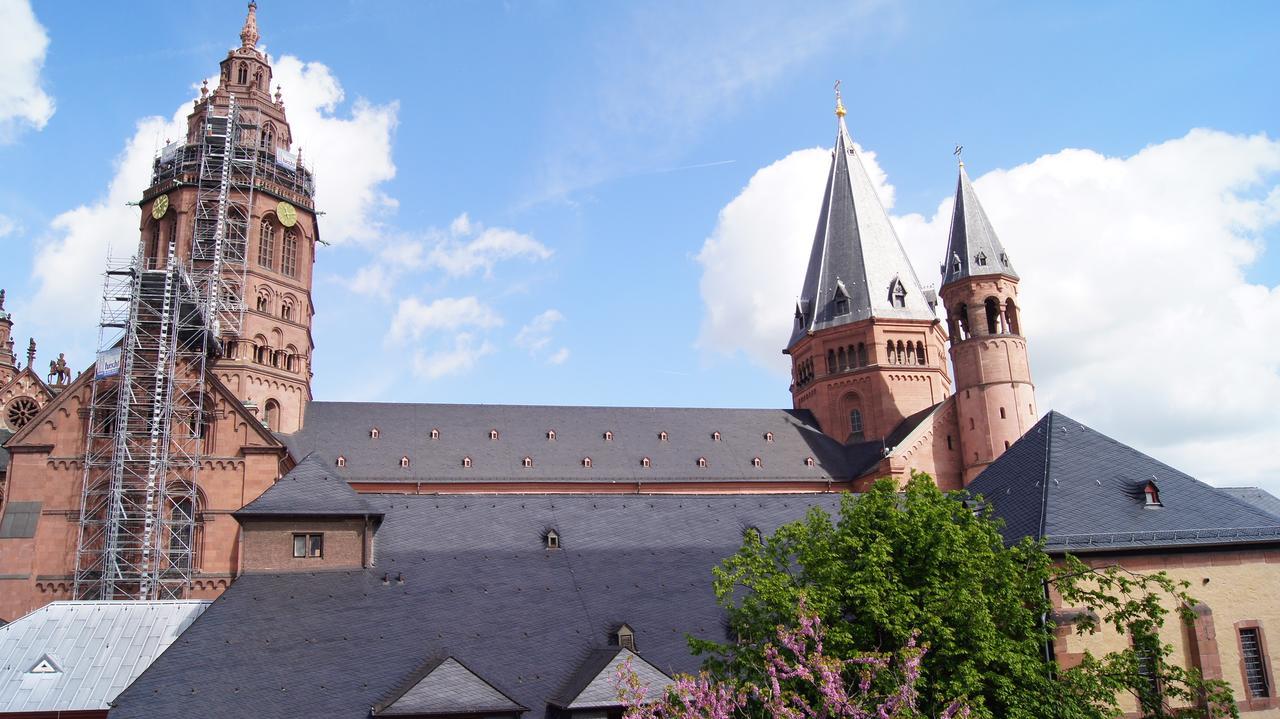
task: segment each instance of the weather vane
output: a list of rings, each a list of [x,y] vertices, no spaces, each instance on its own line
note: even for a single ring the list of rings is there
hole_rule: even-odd
[[[957,159],[959,165],[962,166],[964,165],[962,157],[963,145],[957,144],[954,149],[953,154]]]
[[[836,107],[835,114],[839,117],[843,118],[846,114],[846,111],[843,105],[840,89],[841,81],[837,80],[834,85],[834,89],[836,97]]]

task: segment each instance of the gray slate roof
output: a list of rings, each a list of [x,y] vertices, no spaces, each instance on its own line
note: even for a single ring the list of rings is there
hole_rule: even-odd
[[[960,165],[947,252],[943,264],[943,286],[966,277],[1004,274],[1016,278],[1018,277],[1003,246],[1000,242],[979,201],[963,165]]]
[[[4,448],[4,444],[14,433],[7,429],[0,429],[0,474],[6,473],[10,460],[10,453],[8,449]]]
[[[663,688],[673,684],[672,678],[623,646],[610,646],[593,651],[557,695],[548,701],[555,706],[570,709],[605,708],[619,706],[618,690],[616,679],[619,672],[629,664],[641,687],[646,688],[648,697],[659,697]]]
[[[102,710],[174,641],[209,605],[208,601],[54,601],[0,628],[0,713]],[[38,674],[29,671],[43,660],[56,671]]]
[[[1221,487],[1220,490],[1246,502],[1263,511],[1280,519],[1280,498],[1258,487]]]
[[[373,716],[401,716],[510,713],[521,712],[527,709],[452,657],[439,660],[432,660],[412,676],[412,683],[402,692],[398,691],[392,701],[381,703],[374,707]]]
[[[1088,552],[1123,549],[1266,543],[1280,543],[1280,519],[1222,490],[1212,487],[1057,412],[1050,412],[969,485],[969,492],[982,495],[1005,523],[1003,534],[1010,543],[1025,537],[1044,538],[1050,551]],[[1143,489],[1149,480],[1156,484],[1163,507],[1144,507]]]
[[[361,496],[353,490],[346,480],[337,476],[330,469],[316,454],[309,454],[301,460],[299,464],[256,499],[233,514],[238,518],[272,516],[363,516],[377,514]]]
[[[879,456],[865,448],[847,448],[820,432],[808,410],[425,404],[352,402],[313,402],[308,405],[303,428],[293,435],[279,435],[297,458],[312,453],[329,472],[348,480],[381,481],[508,482],[523,481],[658,483],[700,481],[841,481],[860,476]],[[463,457],[471,457],[471,469],[463,468]],[[402,456],[410,459],[409,468],[399,466]],[[345,467],[335,466],[339,454],[345,459]],[[533,459],[533,467],[523,467],[524,457]],[[707,468],[698,467],[699,457],[707,458]],[[431,439],[431,429],[439,429],[439,439]],[[498,440],[490,440],[490,430],[498,430]],[[647,470],[641,463],[646,456],[652,464]],[[761,457],[762,467],[754,467],[753,458]],[[814,457],[815,466],[806,466],[807,457]],[[583,458],[591,458],[591,468],[584,467]],[[371,429],[378,428],[378,439],[371,438]]]
[[[366,495],[373,507],[386,515],[377,536],[376,569],[292,574],[245,574],[119,698],[112,719],[155,716],[291,718],[301,716],[361,718],[404,683],[404,678],[433,657],[452,656],[529,710],[525,717],[541,717],[595,650],[607,647],[611,631],[624,622],[634,629],[637,653],[666,675],[697,670],[701,662],[689,654],[685,634],[724,641],[724,620],[711,589],[711,567],[738,548],[746,526],[768,533],[816,505],[835,512],[840,494],[731,496],[649,495],[500,495]],[[562,550],[544,550],[541,534],[554,527],[561,537]],[[403,571],[403,585],[393,578]]]
[[[788,346],[792,346],[809,332],[859,321],[872,317],[931,320],[936,319],[932,304],[923,290],[850,138],[843,118],[841,118],[809,263],[800,296],[796,325]],[[906,292],[904,308],[895,307],[890,296],[899,281]],[[836,300],[839,292],[849,299],[849,313],[837,315]]]

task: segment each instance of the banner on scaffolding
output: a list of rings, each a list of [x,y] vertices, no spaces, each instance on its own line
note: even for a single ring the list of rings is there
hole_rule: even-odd
[[[277,164],[291,171],[295,171],[297,162],[296,156],[282,148],[276,148],[276,160]]]
[[[115,347],[110,349],[98,352],[95,371],[95,378],[103,378],[116,376],[120,373],[121,363],[121,347]]]

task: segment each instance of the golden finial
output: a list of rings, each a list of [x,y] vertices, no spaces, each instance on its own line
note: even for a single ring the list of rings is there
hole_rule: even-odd
[[[843,105],[840,89],[841,81],[837,80],[835,83],[834,87],[836,98],[836,106],[835,113],[838,117],[842,118],[846,115],[846,111]]]

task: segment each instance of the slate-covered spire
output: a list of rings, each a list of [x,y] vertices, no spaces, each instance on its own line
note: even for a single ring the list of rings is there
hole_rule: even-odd
[[[885,318],[934,320],[933,294],[926,296],[851,140],[844,120],[845,110],[837,90],[838,130],[827,183],[810,258],[798,306],[795,329],[789,345],[793,345],[807,333],[876,317]]]
[[[1018,277],[1005,251],[981,206],[962,162],[959,162],[959,174],[947,251],[942,265],[943,285],[971,276],[1002,275]]]

